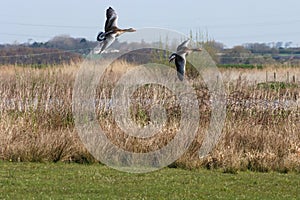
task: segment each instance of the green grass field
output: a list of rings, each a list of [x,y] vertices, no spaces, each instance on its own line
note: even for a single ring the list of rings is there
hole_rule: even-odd
[[[56,163],[22,163],[0,162],[0,199],[252,199],[299,199],[300,195],[300,173],[289,173],[285,174],[272,172],[266,173],[248,172],[239,172],[235,174],[222,173],[221,171],[207,170],[203,169],[190,171],[181,169],[167,168],[155,172],[143,174],[131,174],[117,171],[102,165],[96,164],[91,165]]]

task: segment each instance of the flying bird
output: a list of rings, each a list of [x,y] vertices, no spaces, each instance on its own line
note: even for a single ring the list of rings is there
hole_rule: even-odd
[[[187,47],[190,41],[189,39],[185,41],[178,46],[177,49],[176,53],[172,53],[169,58],[169,62],[173,62],[171,61],[175,60],[175,62],[177,73],[178,78],[182,81],[184,79],[186,60],[186,56],[190,53],[196,51],[202,51],[202,49],[198,48],[196,48],[192,49]]]
[[[132,28],[124,29],[122,29],[118,28],[117,23],[118,17],[114,9],[110,7],[106,10],[106,17],[105,28],[105,32],[100,32],[97,37],[97,41],[99,41],[100,42],[97,48],[98,50],[100,49],[99,53],[101,53],[113,43],[117,37],[126,32],[135,32],[136,30]]]

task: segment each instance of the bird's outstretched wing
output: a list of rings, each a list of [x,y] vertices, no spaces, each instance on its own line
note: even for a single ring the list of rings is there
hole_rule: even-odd
[[[178,78],[182,81],[184,77],[185,69],[186,60],[180,56],[178,55],[176,55],[175,62],[177,73]]]
[[[177,52],[181,50],[185,47],[187,47],[190,41],[190,39],[188,39],[186,40],[177,47]]]
[[[100,54],[106,49],[115,41],[115,37],[111,35],[107,35],[109,36],[106,36],[105,40],[102,40],[97,46],[96,48],[95,46],[94,53],[96,54]]]
[[[105,28],[105,32],[109,32],[113,27],[117,27],[117,21],[118,17],[114,9],[110,7],[106,10],[106,17]]]

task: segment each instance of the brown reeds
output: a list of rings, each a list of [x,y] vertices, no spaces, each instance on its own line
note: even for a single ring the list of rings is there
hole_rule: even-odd
[[[247,75],[239,78],[224,80],[227,97],[227,113],[221,140],[213,151],[207,156],[200,159],[198,153],[205,131],[209,125],[210,115],[209,91],[201,81],[195,79],[193,83],[199,102],[199,109],[201,113],[197,135],[188,151],[171,166],[190,168],[198,167],[221,168],[226,172],[235,172],[239,170],[267,171],[274,170],[285,172],[291,170],[300,171],[300,135],[299,82],[285,87],[278,86],[262,85],[246,79]],[[74,65],[40,69],[13,67],[15,66],[1,67],[0,72],[0,111],[1,115],[0,128],[0,159],[14,161],[48,161],[52,162],[63,161],[88,162],[97,162],[87,151],[78,136],[75,128],[72,110],[72,95],[76,73],[79,68],[75,63]],[[97,88],[96,97],[106,102],[105,106],[99,104],[96,110],[97,120],[109,139],[115,144],[128,151],[135,152],[149,152],[161,148],[173,139],[180,125],[181,110],[178,101],[171,91],[162,86],[150,85],[138,88],[131,97],[130,116],[135,125],[142,127],[152,123],[151,118],[151,109],[160,106],[164,108],[167,119],[156,134],[146,139],[129,136],[119,128],[113,117],[109,104],[114,84],[123,72],[116,62],[113,68],[106,71],[106,76],[101,80],[106,82]],[[244,74],[247,72],[236,69],[233,74]],[[229,72],[223,69],[222,73],[229,77]],[[123,66],[134,67],[125,63],[118,63]],[[142,99],[150,99],[152,103],[147,103]]]

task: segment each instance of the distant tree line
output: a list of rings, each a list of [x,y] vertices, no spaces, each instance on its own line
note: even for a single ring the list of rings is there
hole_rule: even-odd
[[[97,42],[91,41],[89,41],[84,38],[73,38],[69,36],[63,36],[57,36],[47,42],[44,43],[40,42],[41,43],[35,42],[26,46],[33,48],[38,48],[57,49],[67,51],[71,51],[75,53],[83,54],[84,55],[89,53],[91,49],[93,49],[97,44]]]
[[[61,36],[57,36],[46,42],[30,42],[22,44],[6,45],[0,45],[0,64],[3,65],[7,64],[20,65],[33,65],[37,66],[48,65],[55,65],[65,63],[77,62],[81,60],[97,46],[98,42],[96,41],[89,41],[84,38],[73,38],[69,36],[63,35]],[[216,63],[225,65],[232,64],[270,64],[278,62],[291,62],[299,64],[300,58],[300,48],[290,47],[292,42],[285,43],[281,42],[273,43],[249,43],[231,48],[227,48],[221,43],[211,40],[209,41],[201,42],[197,42],[199,46],[205,49]],[[111,46],[110,49],[115,50],[110,52],[123,53],[134,49],[147,48],[152,46],[156,46],[162,49],[169,47],[176,48],[177,43],[162,44],[164,42],[158,42],[150,44],[144,41],[127,43],[116,40]],[[137,56],[130,54],[126,57],[129,62],[134,62],[139,59],[146,59],[141,62],[149,61],[149,57],[141,56]],[[148,50],[140,50],[139,54],[145,54]],[[164,59],[169,55],[163,55],[162,58]]]

